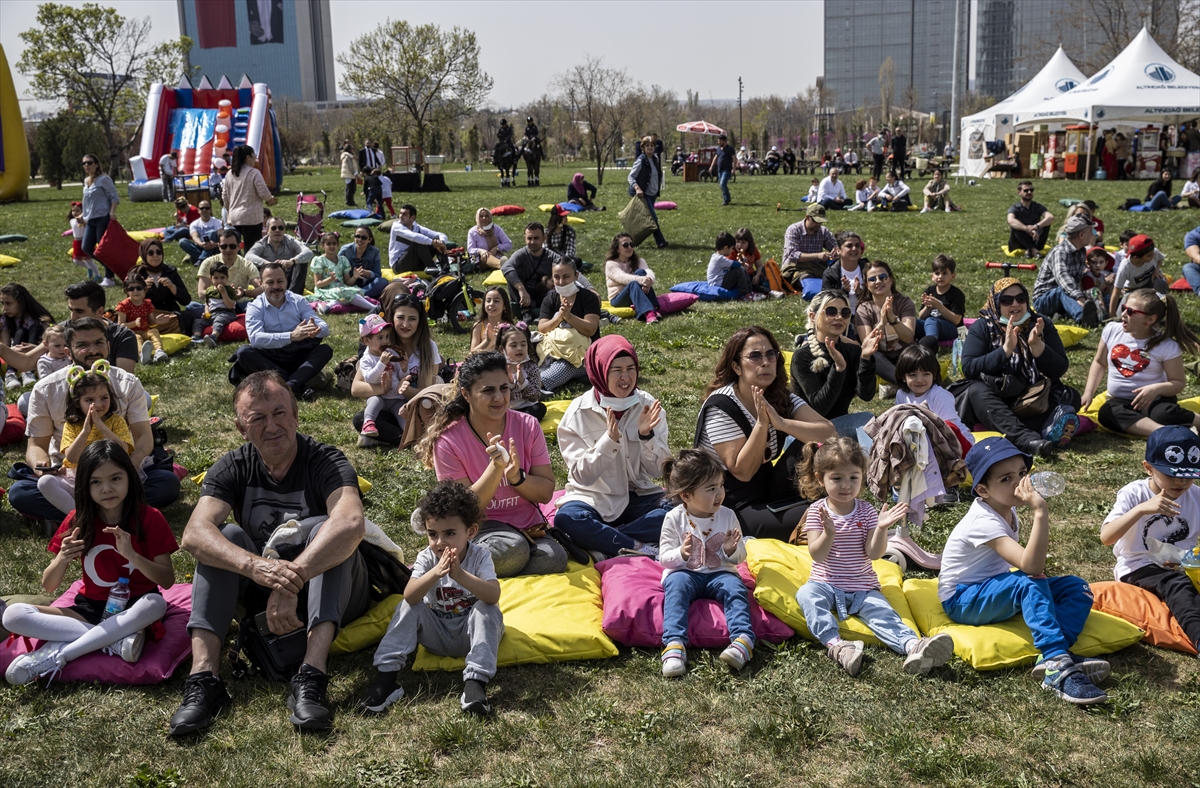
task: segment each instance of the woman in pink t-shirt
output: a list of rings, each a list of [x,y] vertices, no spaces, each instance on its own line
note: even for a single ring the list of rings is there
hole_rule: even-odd
[[[546,533],[545,521],[537,505],[550,501],[555,483],[546,442],[538,421],[527,414],[508,409],[512,385],[505,356],[489,350],[469,356],[457,370],[458,395],[444,405],[428,427],[417,449],[426,466],[435,470],[438,480],[454,480],[471,487],[485,509],[485,520],[473,541],[490,550],[498,577],[555,573],[565,571],[568,556],[560,543]]]

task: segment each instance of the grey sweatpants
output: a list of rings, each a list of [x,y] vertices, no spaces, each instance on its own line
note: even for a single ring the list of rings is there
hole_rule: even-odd
[[[247,613],[257,613],[264,608],[271,590],[253,583],[250,579],[231,571],[218,569],[197,563],[194,575],[192,593],[192,610],[188,625],[189,632],[196,628],[211,631],[223,641],[235,615],[238,602],[246,601]],[[308,630],[321,623],[332,622],[338,627],[357,618],[367,611],[370,601],[370,589],[366,565],[357,550],[346,561],[309,580],[300,593],[301,601],[298,605],[298,617],[304,609],[303,603],[306,597]],[[234,523],[221,526],[221,534],[232,543],[256,555],[260,555],[260,550],[242,528]],[[309,533],[307,543],[311,542],[324,525],[318,525]],[[292,559],[302,551],[296,551],[294,555],[283,555]]]
[[[436,655],[466,658],[463,680],[477,680],[487,683],[496,674],[498,647],[504,632],[503,616],[498,606],[477,600],[465,616],[443,617],[436,614],[421,600],[415,606],[401,600],[374,656],[374,664],[381,672],[395,672],[404,668],[410,655],[421,645]]]

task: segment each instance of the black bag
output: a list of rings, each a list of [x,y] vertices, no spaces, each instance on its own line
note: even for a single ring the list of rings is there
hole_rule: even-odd
[[[239,679],[256,673],[274,681],[289,681],[303,663],[307,645],[307,628],[303,626],[293,632],[282,635],[274,635],[268,627],[265,610],[255,615],[248,615],[240,622],[238,636],[228,656],[233,667],[232,675]]]
[[[358,551],[364,562],[367,572],[370,585],[370,597],[373,603],[392,595],[402,594],[411,577],[411,570],[389,553],[363,540],[359,545]]]
[[[443,316],[456,296],[463,291],[458,279],[452,276],[444,276],[436,281],[429,289],[426,294],[428,305],[427,312],[429,319],[437,321]]]

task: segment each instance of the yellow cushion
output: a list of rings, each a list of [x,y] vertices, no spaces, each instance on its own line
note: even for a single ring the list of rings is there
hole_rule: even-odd
[[[151,230],[143,230],[141,231],[127,231],[128,236],[134,240],[139,241],[150,239],[162,239],[162,233]]]
[[[365,614],[341,629],[330,648],[330,653],[337,654],[352,653],[376,644],[381,640],[386,631],[395,609],[404,597],[400,594],[393,594],[372,605]]]
[[[402,275],[395,273],[388,265],[381,268],[381,276],[386,280],[390,282],[401,278],[415,276],[420,279],[428,281],[429,277],[424,271],[408,272]]]
[[[494,270],[484,279],[483,284],[488,287],[493,286],[504,286],[507,282],[502,272],[498,269]]]
[[[1000,623],[983,626],[957,625],[947,616],[937,595],[937,579],[910,579],[903,582],[904,594],[923,635],[930,636],[944,632],[951,635],[955,643],[955,654],[978,670],[988,670],[1034,664],[1038,654],[1030,632],[1020,615]],[[1121,619],[1093,609],[1078,639],[1071,647],[1072,654],[1091,657],[1114,652],[1141,641],[1143,634],[1141,629]]]
[[[607,301],[602,301],[601,305],[601,309],[607,311],[611,314],[624,319],[634,318],[636,314],[635,310],[631,307],[614,307]]]
[[[357,478],[358,487],[361,493],[366,494],[374,485],[359,475]],[[206,476],[207,471],[204,471],[190,478],[197,485],[202,485],[203,482]]]
[[[540,422],[541,427],[544,434],[549,436],[556,435],[557,428],[566,410],[570,404],[571,400],[560,400],[543,402],[546,407],[546,413],[543,417]]]
[[[168,333],[166,334],[161,334],[160,337],[164,351],[169,355],[173,355],[183,349],[190,346],[191,342],[189,337],[181,334]]]
[[[546,204],[540,204],[538,207],[540,211],[545,212],[549,212],[555,207],[555,203],[550,203]]]
[[[572,215],[567,217],[567,224],[585,224],[587,221],[580,217]]]
[[[807,546],[796,546],[772,539],[757,539],[746,542],[748,567],[756,579],[755,599],[762,607],[782,620],[802,636],[813,639],[795,594],[807,580],[812,566],[812,561]],[[873,567],[879,577],[882,592],[902,620],[916,632],[917,626],[902,590],[903,573],[897,565],[883,560],[873,561]],[[859,618],[852,616],[839,623],[839,632],[842,637],[875,645],[883,645]]]
[[[1177,401],[1178,405],[1194,413],[1200,413],[1200,396]]]
[[[785,376],[789,389],[791,384],[790,375],[790,368],[794,352],[786,349],[783,353],[783,357]]]
[[[151,400],[150,405],[148,409],[148,415],[152,416],[154,412],[157,403],[159,399],[159,395],[155,394],[151,394]]]
[[[1056,325],[1055,327],[1063,344],[1064,348],[1069,348],[1081,341],[1088,334],[1088,330],[1079,326],[1067,325]]]
[[[499,605],[504,617],[505,633],[499,646],[498,666],[508,666],[562,661],[612,658],[619,652],[602,629],[602,606],[600,576],[594,567],[570,562],[566,573],[502,579]],[[418,648],[412,670],[461,670],[465,664],[463,658],[436,656],[422,647]]]
[[[1100,408],[1107,399],[1107,391],[1101,391],[1093,396],[1093,399],[1087,408],[1079,412],[1079,416],[1089,418],[1096,426],[1099,431],[1106,432],[1112,431],[1101,425],[1098,414]]]
[[[17,258],[6,255],[0,255],[0,267],[7,267],[14,266],[21,261]]]

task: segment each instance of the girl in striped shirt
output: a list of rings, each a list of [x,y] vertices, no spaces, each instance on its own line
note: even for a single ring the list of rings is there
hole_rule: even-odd
[[[878,515],[872,506],[858,498],[867,469],[867,457],[858,443],[842,436],[821,445],[807,444],[796,472],[803,495],[816,501],[807,510],[806,533],[813,563],[809,579],[795,594],[811,633],[825,646],[830,657],[854,677],[862,667],[863,642],[845,640],[839,635],[838,621],[855,614],[885,645],[906,656],[904,672],[923,675],[946,662],[953,655],[954,642],[947,633],[924,638],[903,622],[880,591],[879,580],[870,562],[881,557],[887,545],[887,529],[904,519],[908,505],[885,506]]]

